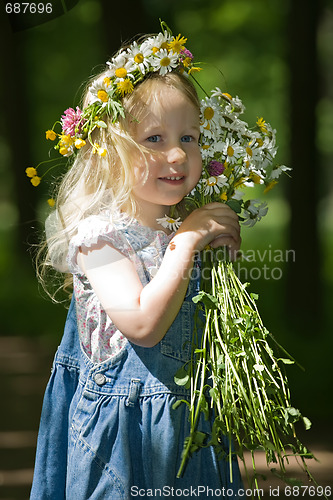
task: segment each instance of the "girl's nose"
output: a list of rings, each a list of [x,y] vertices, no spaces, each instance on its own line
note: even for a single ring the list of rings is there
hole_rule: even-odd
[[[167,154],[167,158],[169,163],[182,163],[184,162],[186,158],[186,154],[184,150],[179,146],[178,145],[173,147],[172,147],[168,150]]]

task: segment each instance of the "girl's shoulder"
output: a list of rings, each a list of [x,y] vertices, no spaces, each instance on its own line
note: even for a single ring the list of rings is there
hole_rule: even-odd
[[[132,250],[132,246],[127,234],[134,230],[130,228],[134,224],[127,218],[119,216],[112,216],[109,211],[104,211],[99,214],[89,216],[79,222],[76,232],[69,242],[67,261],[70,272],[75,273],[80,272],[76,261],[79,248],[83,246],[87,248],[91,248],[101,242],[109,243],[121,252],[128,256]]]

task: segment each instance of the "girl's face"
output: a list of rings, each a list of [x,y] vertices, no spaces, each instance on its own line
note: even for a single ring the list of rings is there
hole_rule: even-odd
[[[145,104],[147,113],[143,119],[135,125],[133,135],[137,143],[154,151],[146,155],[148,166],[148,176],[142,161],[135,157],[135,172],[136,184],[133,190],[133,194],[142,215],[146,222],[154,227],[156,218],[162,217],[167,213],[170,206],[179,203],[197,184],[201,175],[202,167],[202,161],[198,143],[200,133],[198,109],[179,90],[159,83],[156,94]]]

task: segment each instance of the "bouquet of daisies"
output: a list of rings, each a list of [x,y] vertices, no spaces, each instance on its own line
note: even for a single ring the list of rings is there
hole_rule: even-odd
[[[189,408],[190,434],[186,439],[178,476],[181,476],[192,453],[205,446],[214,446],[221,459],[225,453],[220,440],[222,435],[229,437],[230,450],[227,458],[231,463],[233,452],[243,461],[247,475],[250,480],[245,464],[244,451],[249,450],[252,455],[253,469],[255,473],[254,450],[265,450],[267,464],[278,464],[280,470],[272,469],[278,475],[288,481],[285,477],[287,456],[294,455],[309,475],[305,459],[313,457],[297,438],[294,427],[295,421],[302,420],[306,429],[310,428],[311,422],[291,405],[287,379],[284,370],[284,365],[295,362],[274,339],[263,324],[256,305],[256,295],[247,292],[247,284],[240,283],[232,263],[221,250],[206,249],[202,254],[202,264],[205,274],[199,294],[193,299],[205,312],[205,321],[202,337],[193,346],[191,360],[180,369],[175,376],[176,383],[190,388],[190,401],[180,400],[174,405],[187,404]],[[234,98],[216,88],[209,96],[202,100],[201,115],[201,145],[204,168],[201,179],[188,198],[189,209],[214,201],[224,201],[239,214],[242,224],[252,226],[268,212],[267,204],[255,199],[245,199],[243,188],[261,185],[266,192],[276,184],[280,175],[291,169],[282,165],[278,166],[273,164],[276,151],[275,131],[260,117],[253,128],[239,118],[245,108],[239,98]],[[213,412],[214,417],[211,436],[201,432],[199,426],[200,415],[207,417]],[[178,224],[180,219],[170,219],[169,223]],[[253,479],[257,485],[256,473]]]

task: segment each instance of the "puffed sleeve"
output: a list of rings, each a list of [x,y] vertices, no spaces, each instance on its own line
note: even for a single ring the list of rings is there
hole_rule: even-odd
[[[70,272],[73,274],[81,273],[79,266],[77,264],[77,255],[80,247],[90,248],[102,241],[109,243],[126,256],[130,258],[133,252],[132,248],[122,230],[122,225],[111,221],[109,216],[105,215],[93,215],[81,221],[78,226],[76,234],[70,239],[67,258],[67,264]]]

